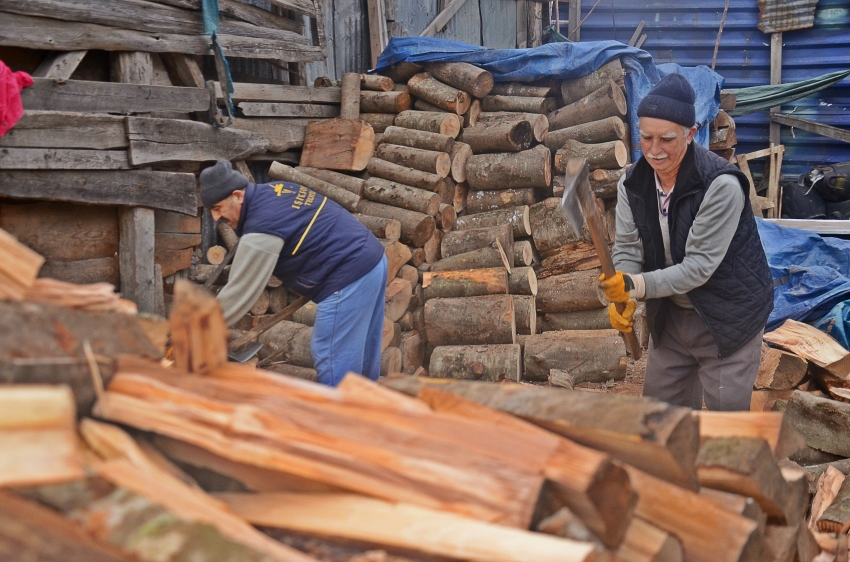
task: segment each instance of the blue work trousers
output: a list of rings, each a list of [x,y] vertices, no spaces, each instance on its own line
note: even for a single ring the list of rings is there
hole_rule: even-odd
[[[364,276],[332,294],[318,304],[311,342],[311,349],[318,382],[330,386],[337,386],[348,372],[353,372],[375,380],[379,378],[386,289],[388,269],[385,255],[376,266]]]

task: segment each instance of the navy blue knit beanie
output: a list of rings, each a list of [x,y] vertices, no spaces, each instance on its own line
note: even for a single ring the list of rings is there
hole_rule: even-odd
[[[637,112],[638,117],[648,117],[661,119],[673,122],[688,127],[695,126],[695,91],[683,75],[677,73],[673,73],[666,76],[654,87],[648,93],[639,104]]]
[[[214,166],[204,169],[199,176],[200,182],[200,195],[202,203],[206,208],[210,208],[214,205],[230,196],[233,191],[243,189],[249,184],[248,179],[233,169],[231,163],[224,159],[219,159]]]

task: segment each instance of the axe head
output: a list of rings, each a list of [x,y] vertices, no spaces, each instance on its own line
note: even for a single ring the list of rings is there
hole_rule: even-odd
[[[587,205],[594,205],[593,198],[588,179],[588,170],[585,158],[572,158],[567,161],[564,193],[561,200],[561,206],[576,236],[581,237]]]

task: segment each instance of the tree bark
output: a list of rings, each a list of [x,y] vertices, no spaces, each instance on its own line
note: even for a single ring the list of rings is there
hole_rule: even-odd
[[[799,385],[808,370],[808,361],[792,353],[769,347],[763,343],[759,370],[754,385],[755,389],[772,390],[790,390]]]
[[[422,66],[415,63],[407,62],[401,62],[390,66],[382,70],[382,74],[391,78],[396,84],[405,83],[414,75],[422,70]]]
[[[537,317],[535,307],[535,297],[532,295],[511,295],[514,302],[515,316],[517,334],[528,335],[532,335],[537,333],[537,328],[536,323]]]
[[[543,278],[576,271],[585,271],[601,267],[596,249],[590,241],[581,240],[576,242],[563,246],[549,253],[541,263],[537,271],[539,278]]]
[[[345,174],[324,169],[298,166],[294,169],[299,171],[328,183],[338,186],[362,198],[363,188],[365,181],[359,178]]]
[[[434,233],[431,238],[427,241],[423,247],[425,254],[425,262],[428,264],[437,263],[441,258],[441,245],[444,234],[442,230],[435,229]]]
[[[455,298],[508,293],[508,275],[504,268],[493,267],[489,268],[457,271],[429,272],[424,272],[422,285],[426,302],[433,298]]]
[[[537,308],[539,312],[545,313],[554,312],[568,312],[606,307],[598,286],[598,278],[601,272],[599,269],[587,271],[583,271],[552,276],[538,280]]]
[[[504,154],[488,154],[474,155],[469,158],[466,168],[467,180],[472,190],[496,190],[530,188],[548,188],[551,182],[552,172],[551,154],[548,149],[543,146],[539,146],[532,149],[516,153]]]
[[[579,240],[572,226],[568,221],[559,198],[548,198],[543,201],[530,206],[529,215],[534,246],[544,257],[564,246]]]
[[[374,91],[381,91],[385,92],[392,91],[395,85],[391,77],[378,75],[360,74],[360,83],[361,89],[364,89]]]
[[[496,239],[507,252],[513,248],[513,230],[509,224],[505,223],[500,225],[467,230],[456,230],[446,234],[443,239],[441,248],[443,257],[449,257],[490,246]],[[513,253],[511,252],[507,259],[513,261]]]
[[[499,95],[488,95],[482,99],[482,110],[485,112],[516,112],[542,114],[547,114],[555,110],[558,106],[557,99],[553,97],[531,97]]]
[[[439,152],[451,153],[455,141],[453,137],[436,133],[414,129],[409,129],[401,127],[391,126],[384,131],[381,143],[386,143]]]
[[[529,266],[533,264],[533,250],[531,241],[525,240],[518,240],[520,241],[515,241],[513,249],[514,255],[514,262],[516,265]]]
[[[467,230],[499,225],[508,223],[512,226],[513,232],[515,238],[523,237],[531,235],[531,225],[529,219],[529,207],[525,205],[515,207],[507,208],[486,212],[463,216],[458,218],[455,224],[456,230]]]
[[[495,243],[492,243],[490,246],[461,254],[448,258],[444,258],[435,264],[431,264],[430,271],[456,271],[498,267],[505,267]]]
[[[446,233],[454,230],[457,219],[457,213],[453,205],[442,203],[440,205],[440,209],[436,217],[437,227]]]
[[[534,97],[549,97],[558,94],[552,91],[554,87],[548,86],[534,86],[522,83],[514,82],[503,83],[495,84],[490,94],[495,95],[511,96]]]
[[[415,75],[408,82],[408,90],[414,95],[442,109],[461,115],[466,112],[471,102],[471,98],[467,93],[442,82],[426,72]]]
[[[587,144],[596,144],[610,141],[626,139],[626,125],[620,117],[609,117],[598,120],[572,126],[553,131],[547,132],[543,140],[544,144],[554,152],[562,148],[568,140],[573,140]]]
[[[542,332],[548,332],[566,330],[604,330],[611,329],[611,325],[607,308],[595,308],[597,309],[579,310],[571,312],[547,313],[540,315],[538,319],[538,324]]]
[[[410,259],[408,263],[416,268],[425,263],[426,257],[423,247],[410,247],[411,253],[412,254]],[[426,239],[425,243],[429,242]]]
[[[521,350],[519,344],[495,344],[493,345],[472,345],[464,346],[456,345],[442,346],[435,348],[431,356],[429,367],[429,376],[436,378],[448,378],[478,380],[497,382],[505,379],[513,381],[519,381],[521,376]]]
[[[461,298],[437,298],[427,301],[424,306],[427,341],[434,347],[442,345],[462,345],[516,343],[516,328],[513,301],[510,295],[487,295]]]
[[[483,126],[522,120],[529,122],[532,128],[533,136],[535,141],[542,142],[548,133],[549,125],[548,119],[545,114],[514,112],[501,112],[482,112],[478,117],[478,124]]]
[[[437,112],[411,111],[405,111],[398,114],[394,120],[394,125],[400,127],[432,132],[441,134],[456,138],[461,129],[461,120],[456,114]]]
[[[850,405],[830,399],[816,397],[800,391],[794,391],[786,406],[785,415],[792,427],[804,437],[808,446],[824,452],[845,457],[850,457]]]
[[[466,182],[467,177],[466,170],[467,162],[473,153],[472,149],[468,144],[456,141],[451,152],[452,163],[451,174],[453,179],[459,183]]]
[[[614,116],[625,117],[627,109],[626,99],[621,90],[613,81],[609,81],[606,85],[580,99],[553,112],[548,114],[550,131],[553,131]]]
[[[435,228],[435,222],[433,217],[425,214],[369,201],[362,200],[357,208],[357,212],[368,215],[398,220],[401,224],[401,235],[400,240],[406,244],[421,247],[431,236]]]
[[[341,91],[340,119],[347,120],[357,120],[360,113],[360,75],[355,73],[344,73],[342,78]]]
[[[418,368],[422,366],[424,359],[424,342],[421,334],[417,331],[413,330],[402,334],[400,348],[402,355],[402,372],[409,374],[413,374]]]
[[[382,144],[377,147],[374,157],[400,165],[437,175],[443,178],[447,177],[451,169],[451,157],[446,153],[413,148],[391,144]]]
[[[529,267],[514,267],[508,277],[509,293],[517,295],[527,295],[536,296],[538,292],[538,284],[536,275],[533,268]]]
[[[485,70],[465,62],[447,62],[426,64],[426,70],[436,79],[465,92],[476,98],[482,98],[493,89],[494,83],[492,74]]]
[[[372,176],[409,185],[421,189],[434,192],[439,192],[447,180],[438,175],[411,168],[377,158],[371,158],[367,167],[368,173]]]
[[[368,113],[360,113],[359,119],[368,123],[372,126],[375,133],[383,133],[388,127],[393,125],[396,118],[396,114]]]
[[[464,181],[456,183],[453,205],[458,213],[462,213],[466,210],[466,206],[469,190],[468,182]]]
[[[269,177],[273,179],[287,181],[299,184],[331,199],[351,212],[355,212],[361,200],[358,196],[342,188],[297,170],[287,165],[277,162],[273,162],[269,171]]]
[[[589,170],[603,169],[616,170],[622,169],[628,163],[628,152],[622,141],[609,141],[604,143],[588,145],[574,140],[568,140],[561,149],[555,153],[554,165],[558,172],[562,173],[566,171],[567,161],[571,158],[586,158]]]
[[[434,193],[400,183],[378,178],[371,178],[365,181],[364,196],[368,199],[380,203],[414,211],[432,216],[436,215],[439,210],[439,196]]]
[[[265,345],[271,353],[280,353],[279,360],[302,367],[314,368],[314,364],[310,349],[310,342],[312,335],[312,327],[293,321],[282,321],[259,336],[259,341]]]
[[[400,349],[396,347],[388,347],[381,353],[380,370],[380,374],[382,377],[386,377],[394,373],[400,373],[402,368],[402,354]]]
[[[399,220],[370,216],[357,213],[353,216],[378,238],[389,240],[393,242],[399,240],[401,232],[401,225]]]
[[[620,84],[624,81],[625,72],[619,59],[615,59],[604,65],[597,70],[587,75],[576,79],[566,80],[561,84],[561,95],[565,105],[573,103],[604,86],[610,81]]]
[[[418,111],[429,112],[445,112],[447,111],[441,108],[422,99],[416,99],[414,103],[414,109]],[[461,125],[463,125],[463,119],[461,115]]]
[[[396,114],[411,108],[411,99],[409,93],[405,91],[367,91],[360,93],[360,111],[367,113],[379,113]]]
[[[465,210],[469,214],[475,214],[502,209],[511,208],[519,206],[528,206],[534,204],[537,200],[536,196],[537,192],[534,188],[518,188],[516,189],[484,190],[480,191],[469,191],[466,198]]]
[[[524,375],[527,380],[549,381],[549,373],[552,369],[568,371],[579,382],[604,382],[617,376],[621,379],[625,377],[625,371],[620,372],[620,361],[627,356],[622,337],[614,330],[594,331],[573,331],[551,332],[531,336],[525,339],[524,358]]]
[[[460,140],[470,146],[474,154],[498,152],[517,152],[528,149],[532,145],[533,133],[530,122],[522,120],[498,123],[490,125],[481,125],[465,128],[460,135]]]
[[[598,198],[607,200],[616,199],[617,195],[617,186],[620,179],[625,173],[625,167],[617,170],[609,170],[599,169],[591,171],[589,179],[592,191]]]

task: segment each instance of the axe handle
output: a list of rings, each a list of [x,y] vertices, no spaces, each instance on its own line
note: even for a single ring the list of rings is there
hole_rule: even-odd
[[[250,342],[268,330],[282,321],[287,320],[299,309],[309,301],[309,297],[301,296],[295,301],[276,314],[264,320],[257,326],[232,342],[230,346],[230,350],[235,350]]]

